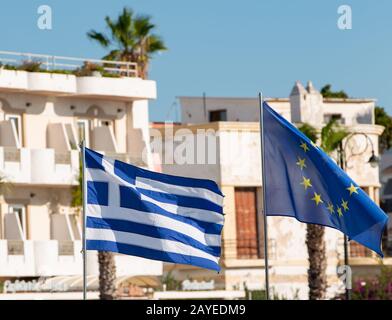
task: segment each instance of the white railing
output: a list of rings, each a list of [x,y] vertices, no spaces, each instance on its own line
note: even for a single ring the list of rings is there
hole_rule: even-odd
[[[18,184],[39,184],[62,185],[77,185],[77,174],[79,170],[78,151],[74,150],[63,152],[56,152],[53,148],[39,149],[20,148],[20,149],[0,146],[0,172],[11,185],[15,183]]]
[[[86,63],[96,64],[102,67],[105,72],[130,77],[138,77],[137,63],[132,62],[116,61],[93,59],[78,58],[59,56],[40,54],[5,51],[0,51],[0,63],[11,65],[16,67],[19,66],[25,62],[38,62],[48,71],[62,69],[69,70],[71,71],[81,67]]]
[[[21,149],[19,149],[16,147],[3,147],[4,149],[4,161],[7,162],[20,162],[21,158]]]

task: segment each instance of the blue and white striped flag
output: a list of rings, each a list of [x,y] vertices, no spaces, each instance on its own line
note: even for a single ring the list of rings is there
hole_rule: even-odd
[[[157,173],[136,167],[107,157],[85,147],[85,176],[87,187],[86,220],[86,250],[110,251],[173,263],[188,264],[219,271],[220,267],[218,262],[221,252],[221,235],[224,219],[222,207],[223,201],[223,195],[215,182],[209,180],[188,178]]]

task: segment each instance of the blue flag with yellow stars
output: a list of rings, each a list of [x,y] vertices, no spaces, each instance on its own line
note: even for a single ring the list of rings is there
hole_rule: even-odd
[[[266,192],[266,215],[271,216],[287,216],[294,217],[301,222],[321,225],[337,229],[347,235],[350,240],[354,240],[383,256],[381,249],[381,239],[388,217],[348,175],[324,152],[294,126],[273,110],[264,101],[263,106],[264,148]]]

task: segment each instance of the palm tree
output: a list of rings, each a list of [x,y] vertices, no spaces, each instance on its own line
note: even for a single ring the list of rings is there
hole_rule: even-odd
[[[327,284],[326,269],[327,265],[326,248],[324,238],[325,231],[323,226],[312,224],[307,224],[306,243],[308,250],[308,257],[309,263],[308,274],[309,300],[324,299],[326,295]],[[328,154],[330,154],[337,150],[339,143],[347,136],[348,132],[338,126],[335,120],[331,120],[321,129],[321,148]],[[308,124],[304,124],[299,128],[311,141],[316,142],[319,134],[315,128]]]
[[[99,277],[99,284],[100,300],[112,300],[116,298],[116,289],[115,285],[116,273],[116,269],[114,255],[112,252],[106,251],[98,251]]]
[[[115,22],[110,17],[106,16],[105,20],[106,24],[110,31],[110,35],[106,35],[100,32],[92,30],[87,33],[88,38],[96,41],[102,46],[112,50],[102,59],[109,60],[116,60],[130,62],[135,62],[138,64],[139,74],[140,78],[146,79],[147,75],[149,62],[154,54],[163,51],[167,49],[162,39],[157,35],[152,33],[156,26],[151,23],[151,17],[146,15],[135,15],[132,9],[125,7]]]

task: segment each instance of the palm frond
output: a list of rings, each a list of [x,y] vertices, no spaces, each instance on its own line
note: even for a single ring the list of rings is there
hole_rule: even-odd
[[[168,50],[160,36],[154,35],[151,35],[147,38],[145,51],[149,57],[153,54],[161,51],[165,51]]]
[[[349,133],[343,128],[342,128],[337,124],[336,120],[332,119],[322,128],[321,136],[322,138],[322,147],[325,152],[330,153],[337,149],[339,145],[343,140]]]
[[[110,40],[103,34],[93,30],[92,30],[87,33],[88,39],[89,37],[92,41],[93,40],[97,41],[100,45],[104,47],[108,47],[110,44]]]
[[[124,8],[122,13],[119,17],[117,23],[117,28],[119,33],[118,37],[122,45],[125,49],[125,50],[129,50],[134,46],[135,40],[133,28],[133,15],[134,15],[133,11],[129,8]]]
[[[316,128],[315,128],[309,124],[305,123],[298,128],[298,129],[310,139],[311,141],[316,142],[317,140],[317,132]]]
[[[118,17],[117,26],[119,29],[128,31],[131,30],[132,22],[133,18],[133,14],[134,14],[132,9],[124,7],[126,8],[123,9],[123,13]]]
[[[106,60],[121,60],[122,51],[117,49],[115,49],[108,52],[110,53],[106,55],[101,59]]]
[[[150,31],[154,29],[155,25],[151,23],[151,17],[147,15],[140,15],[135,18],[135,19],[133,23],[134,31],[137,38],[141,39],[145,38],[149,35]]]
[[[117,42],[119,37],[119,31],[117,27],[117,22],[113,21],[109,16],[106,16],[105,19],[106,24],[109,29],[111,33],[111,38],[113,42]]]

